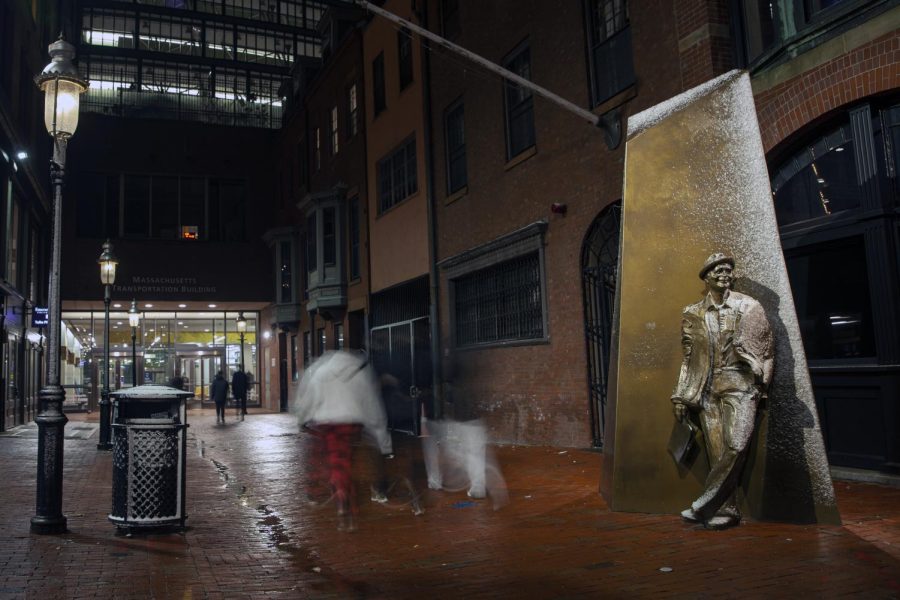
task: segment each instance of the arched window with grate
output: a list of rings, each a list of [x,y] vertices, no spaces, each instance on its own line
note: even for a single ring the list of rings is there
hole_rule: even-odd
[[[617,275],[621,218],[621,201],[616,201],[605,209],[595,218],[584,240],[581,257],[585,336],[587,349],[588,383],[593,443],[595,447],[602,448],[606,406],[612,324]]]

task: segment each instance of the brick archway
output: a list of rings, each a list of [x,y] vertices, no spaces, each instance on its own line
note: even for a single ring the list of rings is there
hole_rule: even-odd
[[[767,154],[776,146],[809,123],[839,107],[878,93],[900,88],[900,31],[898,30],[885,35],[755,94],[756,105],[764,149]]]

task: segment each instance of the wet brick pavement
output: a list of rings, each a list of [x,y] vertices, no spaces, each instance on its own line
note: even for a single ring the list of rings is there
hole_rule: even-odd
[[[333,506],[315,507],[305,503],[304,440],[289,415],[252,414],[239,423],[230,410],[228,425],[216,426],[211,411],[190,411],[187,506],[189,528],[183,533],[123,536],[105,519],[110,507],[111,455],[96,451],[96,436],[66,440],[64,504],[70,532],[59,536],[32,536],[27,528],[34,510],[36,438],[30,435],[0,436],[0,598],[526,598],[739,597],[762,598],[831,597],[900,598],[900,489],[864,483],[835,483],[844,526],[805,526],[752,522],[721,533],[681,523],[677,517],[610,512],[597,491],[601,456],[588,451],[506,446],[496,450],[509,486],[510,504],[495,512],[488,500],[471,501],[462,493],[423,491],[427,514],[415,517],[399,495],[386,505],[373,504],[360,489],[359,530],[353,533],[337,532]],[[416,445],[400,442],[393,468],[402,472],[410,462],[424,480]]]

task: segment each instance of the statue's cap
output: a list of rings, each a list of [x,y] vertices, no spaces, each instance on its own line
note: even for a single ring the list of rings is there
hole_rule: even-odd
[[[726,263],[730,264],[733,269],[735,263],[734,259],[729,255],[724,253],[714,253],[708,257],[703,266],[699,272],[700,279],[704,279],[707,272],[719,264]]]

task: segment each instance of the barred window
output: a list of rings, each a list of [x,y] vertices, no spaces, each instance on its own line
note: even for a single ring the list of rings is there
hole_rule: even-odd
[[[456,345],[460,347],[508,341],[544,338],[543,302],[542,298],[539,253],[533,252],[474,272],[454,280],[454,301]]]
[[[417,191],[416,154],[415,138],[412,138],[378,163],[379,214],[389,209]]]

